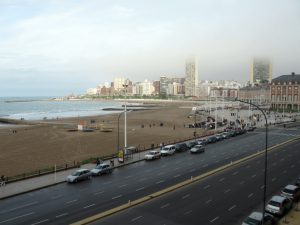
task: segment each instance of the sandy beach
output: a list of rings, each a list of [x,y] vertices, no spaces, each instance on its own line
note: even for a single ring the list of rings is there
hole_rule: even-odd
[[[80,118],[71,118],[55,120],[40,121],[36,121],[36,125],[25,125],[13,127],[1,127],[0,132],[0,152],[0,173],[8,176],[12,176],[57,165],[73,164],[74,161],[77,162],[94,157],[99,157],[109,155],[117,152],[118,132],[118,119],[119,113],[106,115]],[[193,136],[194,129],[184,127],[184,124],[193,123],[194,119],[188,117],[191,112],[192,104],[186,105],[178,103],[172,104],[163,104],[156,108],[151,108],[141,111],[134,111],[127,113],[127,124],[128,146],[136,146],[141,149],[148,148],[153,144],[156,146],[163,142],[167,143],[194,137]],[[72,132],[68,130],[77,128],[78,123],[83,123],[89,126],[95,126],[99,127],[101,123],[106,127],[112,128],[112,132],[102,132],[98,130],[91,132],[76,131]],[[119,141],[121,147],[124,146],[124,115],[120,115],[120,126],[119,131],[120,137]],[[201,132],[198,128],[197,134]]]

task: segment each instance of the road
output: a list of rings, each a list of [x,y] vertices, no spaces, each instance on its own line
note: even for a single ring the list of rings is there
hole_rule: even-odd
[[[242,224],[242,219],[251,213],[254,209],[261,210],[262,205],[264,169],[264,159],[263,156],[252,160],[196,183],[151,201],[91,224],[96,225],[109,225],[120,224],[119,220],[125,225],[143,224],[144,225],[177,225],[181,224],[198,225],[209,225],[207,224],[222,225],[226,224],[235,225]],[[299,175],[300,167],[300,141],[298,141],[283,147],[269,154],[269,160],[270,164],[268,168],[267,196],[269,198],[281,190],[286,185],[293,182]]]
[[[247,134],[229,139],[215,144],[208,145],[205,154],[192,155],[187,152],[183,153],[178,153],[173,156],[150,162],[140,162],[122,168],[116,169],[111,175],[98,177],[91,180],[73,185],[69,185],[65,183],[26,194],[3,200],[0,203],[0,224],[67,224],[109,209],[157,191],[182,181],[198,175],[253,153],[259,150],[263,150],[265,145],[265,134],[263,130],[259,130],[256,132],[251,132]],[[294,137],[300,133],[297,129],[292,130],[272,129],[269,133],[269,146],[277,144]]]

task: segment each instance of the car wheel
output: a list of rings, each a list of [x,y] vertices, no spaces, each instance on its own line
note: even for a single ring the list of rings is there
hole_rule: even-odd
[[[79,181],[76,179],[75,178],[74,183],[77,183]]]

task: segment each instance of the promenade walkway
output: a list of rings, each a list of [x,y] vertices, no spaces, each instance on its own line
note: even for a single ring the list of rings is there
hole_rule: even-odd
[[[54,173],[26,179],[10,183],[0,187],[0,200],[6,198],[25,193],[35,190],[65,182],[68,175],[69,175],[74,171],[79,168],[70,169],[61,171]],[[124,163],[119,163],[117,158],[114,158],[114,168],[119,167],[127,165],[138,161],[143,160],[144,156],[149,151],[145,151],[140,153],[132,154],[132,157],[127,159]],[[81,166],[81,168],[91,169],[95,167],[95,164],[86,164]],[[106,160],[105,163],[110,163],[110,160]]]

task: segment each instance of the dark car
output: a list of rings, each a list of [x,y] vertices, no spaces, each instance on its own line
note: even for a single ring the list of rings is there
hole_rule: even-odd
[[[179,143],[175,145],[175,150],[176,152],[180,152],[187,151],[189,148],[186,143]]]
[[[247,129],[247,131],[253,131],[257,128],[254,126],[249,126]]]
[[[199,144],[195,141],[189,141],[191,142],[187,143],[188,148],[190,148],[190,149],[196,145]]]
[[[253,212],[243,221],[242,225],[261,225],[263,221],[263,224],[266,225],[271,225],[276,224],[277,221],[275,217],[267,213],[264,214],[264,220],[263,218],[263,214],[260,212]]]
[[[300,187],[300,178],[299,176],[295,182],[295,185],[299,187]]]
[[[216,140],[219,141],[223,140],[223,136],[221,134],[218,134],[214,136],[218,139]]]
[[[208,143],[214,143],[218,141],[216,137],[215,136],[211,136],[207,138]]]

